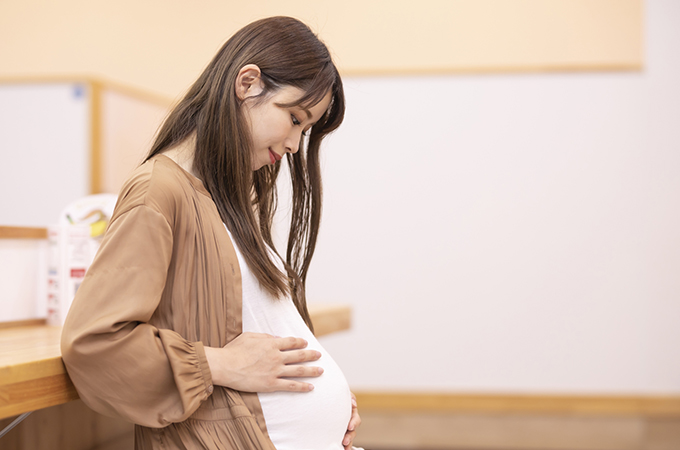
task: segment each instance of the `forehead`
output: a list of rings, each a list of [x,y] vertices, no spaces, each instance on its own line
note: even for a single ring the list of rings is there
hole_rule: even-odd
[[[275,91],[274,97],[275,103],[286,104],[292,104],[296,103],[303,97],[305,93],[302,89],[292,86],[285,86]]]
[[[330,104],[332,96],[331,92],[329,90],[326,94],[317,104],[310,106],[306,106],[296,105],[301,98],[305,95],[305,91],[296,87],[291,86],[287,86],[278,90],[272,99],[277,104],[283,106],[290,105],[294,108],[300,109],[306,113],[308,118],[313,122],[315,122],[321,118],[328,108]]]

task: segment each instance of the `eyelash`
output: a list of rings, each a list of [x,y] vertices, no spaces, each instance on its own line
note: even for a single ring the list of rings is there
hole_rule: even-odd
[[[292,121],[295,126],[297,126],[301,125],[301,123],[294,114],[291,114]],[[303,130],[302,135],[306,137],[307,136],[309,135],[309,131],[311,130]]]
[[[297,126],[301,125],[301,123],[294,114],[291,114],[292,121],[295,126]],[[311,129],[311,128],[307,130],[303,130],[302,135],[306,137],[307,136],[308,136]]]

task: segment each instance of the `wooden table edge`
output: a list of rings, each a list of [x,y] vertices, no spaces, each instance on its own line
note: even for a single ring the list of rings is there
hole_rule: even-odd
[[[0,366],[0,419],[68,402],[79,398],[74,386],[69,377],[62,360],[60,350],[56,354],[37,360],[22,361],[13,365]],[[351,328],[351,307],[345,305],[329,304],[309,304],[310,316],[315,325],[317,337]],[[34,328],[38,330],[44,329],[47,325],[23,324],[18,327],[5,326],[0,328],[0,334],[19,328]],[[28,395],[32,392],[36,392],[36,396]]]

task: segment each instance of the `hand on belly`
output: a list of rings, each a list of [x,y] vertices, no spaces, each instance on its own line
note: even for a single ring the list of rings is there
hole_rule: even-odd
[[[319,367],[299,364],[319,360],[321,353],[315,350],[305,350],[308,343],[305,339],[292,337],[281,338],[261,333],[244,333],[222,348],[204,347],[214,384],[228,387],[236,390],[250,392],[271,392],[275,391],[308,392],[315,388],[311,383],[290,379],[290,377],[300,378],[317,377],[323,373],[323,369]]]

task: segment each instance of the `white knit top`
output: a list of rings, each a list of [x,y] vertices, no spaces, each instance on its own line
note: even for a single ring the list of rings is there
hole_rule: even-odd
[[[302,319],[290,297],[279,299],[275,298],[261,287],[258,281],[250,270],[232,237],[239,262],[242,280],[242,301],[243,331],[263,333],[281,337],[295,336],[305,339],[308,343],[308,348],[321,352],[322,356],[319,360],[306,364],[323,367],[324,372],[320,377],[300,379],[314,385],[314,390],[309,392],[284,392],[258,393],[269,435],[277,450],[343,450],[342,441],[347,430],[351,414],[351,396],[348,384],[340,368],[314,336]],[[285,272],[279,257],[273,256],[280,269]]]

